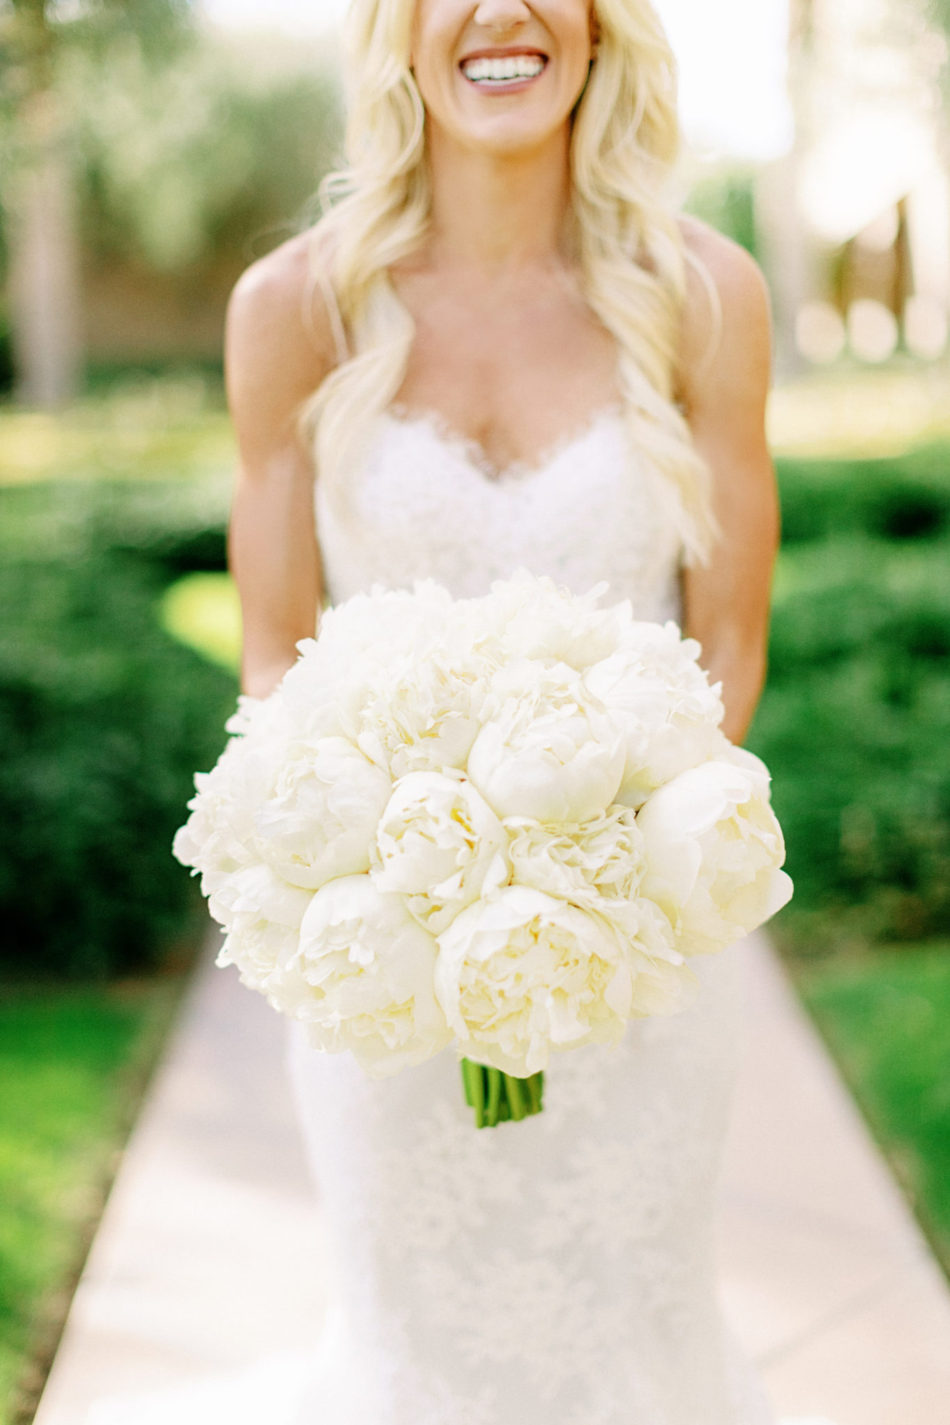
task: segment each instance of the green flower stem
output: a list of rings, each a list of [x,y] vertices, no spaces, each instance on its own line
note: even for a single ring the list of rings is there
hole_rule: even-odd
[[[464,1090],[466,1102],[468,1106],[474,1108],[475,1104],[475,1095],[472,1080],[473,1073],[477,1067],[470,1060],[462,1058],[461,1062],[461,1066]]]
[[[492,1068],[487,1068],[488,1090],[486,1116],[486,1126],[496,1126],[499,1121],[499,1112],[502,1099],[503,1077],[499,1070]]]
[[[513,1120],[518,1121],[542,1111],[544,1073],[538,1073],[525,1079],[503,1073],[497,1069],[463,1058],[460,1063],[466,1102],[474,1110],[476,1127],[493,1127],[502,1122]]]
[[[512,1119],[519,1121],[526,1117],[528,1113],[525,1091],[523,1087],[524,1081],[509,1075],[505,1075],[505,1082]]]
[[[485,1127],[485,1084],[483,1066],[463,1058],[462,1065],[463,1077],[466,1088],[466,1096],[470,1104],[474,1108],[477,1128]]]

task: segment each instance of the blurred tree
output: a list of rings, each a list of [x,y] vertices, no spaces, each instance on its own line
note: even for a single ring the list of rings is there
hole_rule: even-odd
[[[755,187],[758,175],[757,167],[736,161],[694,183],[684,205],[688,211],[703,219],[747,249],[756,259],[761,260],[755,203]]]
[[[938,57],[940,81],[940,90],[948,117],[950,117],[950,66],[948,60],[950,33],[950,0],[908,0],[922,10],[930,32],[939,39],[942,45],[942,51]]]
[[[933,19],[941,28],[950,34],[950,0],[929,0],[929,6],[931,15]]]
[[[145,64],[163,64],[189,44],[192,37],[190,0],[0,0],[0,208],[3,212],[8,279],[8,320],[15,372],[15,395],[23,403],[42,406],[58,405],[75,393],[80,369],[80,306],[74,115],[64,93],[63,74],[72,56],[80,52],[96,64],[100,83],[116,47],[135,46]]]
[[[254,249],[296,228],[315,193],[320,178],[336,157],[340,130],[339,89],[324,48],[252,38],[209,36],[168,67],[150,69],[134,44],[112,53],[108,88],[96,90],[94,60],[77,54],[68,77],[76,120],[76,142],[82,157],[80,190],[83,249],[91,263],[129,263],[164,273],[189,275],[189,286],[200,289],[201,281],[216,265],[245,266],[257,253]]]

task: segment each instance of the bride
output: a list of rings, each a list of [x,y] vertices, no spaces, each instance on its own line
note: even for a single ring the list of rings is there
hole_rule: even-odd
[[[244,614],[243,688],[264,697],[293,662],[320,609],[378,581],[396,587],[432,575],[460,597],[480,593],[521,565],[583,593],[601,579],[643,619],[675,619],[702,644],[704,666],[722,683],[726,734],[741,743],[764,682],[770,580],[777,539],[776,485],[764,433],[771,337],[767,288],[757,264],[735,243],[677,210],[667,191],[678,144],[674,58],[649,0],[353,0],[348,18],[348,170],[331,181],[325,218],[250,266],[231,293],[226,330],[226,387],[241,454],[229,547]],[[741,967],[734,948],[696,961],[702,990],[683,1014],[633,1022],[614,1054],[594,1046],[557,1057],[548,1074],[542,1115],[479,1133],[462,1098],[453,1051],[382,1082],[370,1081],[350,1058],[310,1050],[299,1023],[287,1021],[287,1072],[322,1209],[333,1267],[332,1302],[294,1425],[766,1425],[774,1419],[756,1372],[737,1345],[721,1311],[713,1223],[719,1155],[729,1112],[743,1002]]]

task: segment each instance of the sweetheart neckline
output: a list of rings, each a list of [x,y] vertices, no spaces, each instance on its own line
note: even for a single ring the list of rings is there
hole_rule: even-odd
[[[399,402],[393,402],[380,413],[381,418],[403,428],[420,427],[441,445],[452,451],[471,469],[484,476],[489,483],[498,484],[542,474],[556,464],[564,454],[588,440],[605,422],[623,419],[624,405],[622,401],[616,399],[597,408],[582,425],[558,437],[533,457],[510,461],[499,467],[492,462],[479,441],[456,430],[439,411],[428,409],[413,409]]]

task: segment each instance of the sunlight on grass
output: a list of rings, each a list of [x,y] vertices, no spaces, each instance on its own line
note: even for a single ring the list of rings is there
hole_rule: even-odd
[[[60,411],[23,410],[8,406],[0,410],[0,484],[20,484],[52,478],[88,478],[92,476],[123,479],[188,478],[233,468],[235,456],[234,438],[228,415],[212,384],[200,377],[129,378],[107,393],[83,397]]]
[[[827,455],[870,458],[899,455],[915,445],[950,436],[950,372],[945,362],[897,367],[812,370],[774,388],[769,398],[768,431],[772,451],[778,455]]]
[[[209,660],[231,671],[236,671],[239,665],[242,631],[240,608],[236,587],[230,575],[219,573],[197,573],[184,577],[169,587],[162,599],[160,607],[160,620],[165,630],[180,642],[190,647]]]
[[[234,469],[235,439],[223,399],[212,380],[196,375],[131,376],[104,394],[85,396],[58,413],[0,408],[0,484],[17,484],[52,478],[102,476],[125,479],[183,478]],[[776,455],[883,456],[899,454],[915,444],[950,436],[950,369],[947,362],[917,363],[907,360],[877,367],[852,364],[812,369],[775,386],[769,397],[768,430],[770,445]]]

